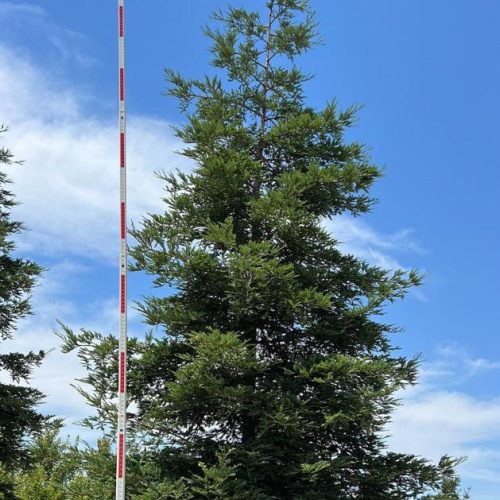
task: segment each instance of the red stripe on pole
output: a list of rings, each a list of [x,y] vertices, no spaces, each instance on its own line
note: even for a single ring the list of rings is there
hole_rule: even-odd
[[[120,393],[124,393],[125,391],[125,362],[126,362],[125,358],[125,354],[124,352],[120,352],[120,376],[119,387]]]
[[[120,6],[119,9],[119,33],[120,37],[123,37],[124,35],[124,17],[123,6]]]
[[[120,135],[120,164],[121,168],[124,168],[125,166],[125,134],[122,132]]]
[[[120,433],[119,437],[118,452],[118,477],[121,478],[123,477],[123,473],[124,445],[124,434]]]
[[[121,313],[123,314],[125,313],[126,299],[126,279],[125,275],[121,275],[121,279],[120,302]]]
[[[125,202],[121,202],[121,240],[125,239],[126,235],[126,213]]]
[[[124,101],[124,68],[120,68],[120,101]]]

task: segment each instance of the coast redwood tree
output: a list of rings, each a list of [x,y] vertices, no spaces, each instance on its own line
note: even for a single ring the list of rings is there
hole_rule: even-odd
[[[343,214],[358,216],[371,210],[370,189],[382,172],[372,164],[364,146],[343,137],[354,121],[356,108],[339,109],[334,99],[318,110],[308,105],[304,88],[309,77],[298,67],[298,57],[314,46],[317,39],[315,20],[305,0],[268,0],[262,13],[232,8],[214,15],[219,27],[204,30],[212,40],[214,75],[190,81],[168,69],[169,95],[176,97],[186,120],[176,133],[186,146],[182,153],[193,161],[192,172],[162,174],[166,190],[164,213],[150,214],[131,232],[137,243],[132,250],[133,269],[151,274],[158,291],[138,306],[148,324],[154,327],[158,335],[130,341],[131,430],[147,437],[143,450],[163,473],[163,485],[152,486],[157,498],[310,499],[412,499],[438,488],[455,463],[445,457],[437,467],[425,459],[386,450],[383,430],[397,402],[395,392],[416,382],[418,363],[401,355],[394,347],[393,334],[399,330],[381,319],[386,304],[402,298],[421,281],[417,272],[382,269],[341,251],[337,239],[327,231],[327,222]],[[79,346],[90,372],[85,381],[94,387],[88,398],[100,410],[91,425],[111,420],[116,379],[116,340],[84,332],[78,336],[66,330],[66,350]]]

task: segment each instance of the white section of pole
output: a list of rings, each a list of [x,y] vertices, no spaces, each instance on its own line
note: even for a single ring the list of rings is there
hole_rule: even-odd
[[[125,99],[125,51],[124,0],[118,0],[118,11],[119,67],[119,84],[118,88],[119,98],[119,136],[120,152],[119,157],[120,185],[120,242],[119,265],[119,344],[118,375],[118,403],[117,436],[116,485],[116,500],[125,500],[126,472],[126,441],[127,355],[127,258],[126,201],[126,122]]]

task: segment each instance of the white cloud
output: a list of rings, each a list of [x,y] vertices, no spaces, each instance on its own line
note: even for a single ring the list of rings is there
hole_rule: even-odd
[[[109,120],[100,120],[86,113],[81,99],[61,82],[55,81],[6,46],[0,46],[0,120],[11,127],[5,141],[16,157],[24,161],[24,165],[12,168],[10,174],[14,181],[16,195],[22,203],[16,210],[16,215],[30,227],[31,231],[24,234],[19,243],[21,250],[34,250],[51,255],[63,255],[69,253],[96,259],[114,259],[117,250],[118,206],[118,154],[116,121],[111,116]],[[181,146],[171,134],[169,124],[165,121],[132,115],[129,122],[128,165],[129,219],[137,219],[149,211],[161,208],[162,185],[154,176],[153,171],[187,166],[187,161],[173,152]]]
[[[54,81],[47,72],[35,67],[21,51],[6,45],[0,45],[0,121],[15,126],[20,126],[26,122],[26,130],[31,130],[33,122],[37,126],[33,129],[32,136],[42,124],[51,124],[59,120],[62,130],[66,124],[77,121],[80,111],[80,105],[70,89],[60,82]],[[43,142],[43,132],[39,138]]]
[[[467,457],[467,461],[459,468],[465,487],[471,482],[488,489],[487,483],[495,483],[492,487],[495,492],[500,481],[500,394],[492,397],[478,397],[464,391],[465,384],[469,382],[480,382],[479,376],[489,376],[491,371],[500,369],[500,363],[479,358],[475,358],[456,346],[438,347],[436,358],[423,364],[420,384],[401,393],[402,405],[395,412],[388,428],[390,447],[398,451],[412,453],[436,460],[445,454]],[[473,498],[491,498],[485,493],[472,490]]]
[[[412,452],[436,459],[444,453],[459,454],[467,453],[467,446],[489,441],[496,438],[500,438],[500,397],[490,400],[481,400],[460,392],[442,391],[426,391],[419,390],[412,396],[407,396],[404,405],[396,412],[391,430],[394,435],[392,442],[399,449],[403,448]],[[496,477],[500,482],[500,474]]]

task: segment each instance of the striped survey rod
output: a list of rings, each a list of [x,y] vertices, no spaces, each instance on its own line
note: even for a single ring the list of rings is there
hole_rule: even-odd
[[[125,61],[124,16],[124,0],[118,0],[119,20],[118,36],[119,40],[119,136],[120,150],[119,154],[120,186],[120,242],[119,265],[119,340],[118,375],[118,403],[117,436],[116,485],[116,500],[125,500],[126,470],[126,439],[127,357],[127,242],[126,219],[126,122],[125,99]]]

